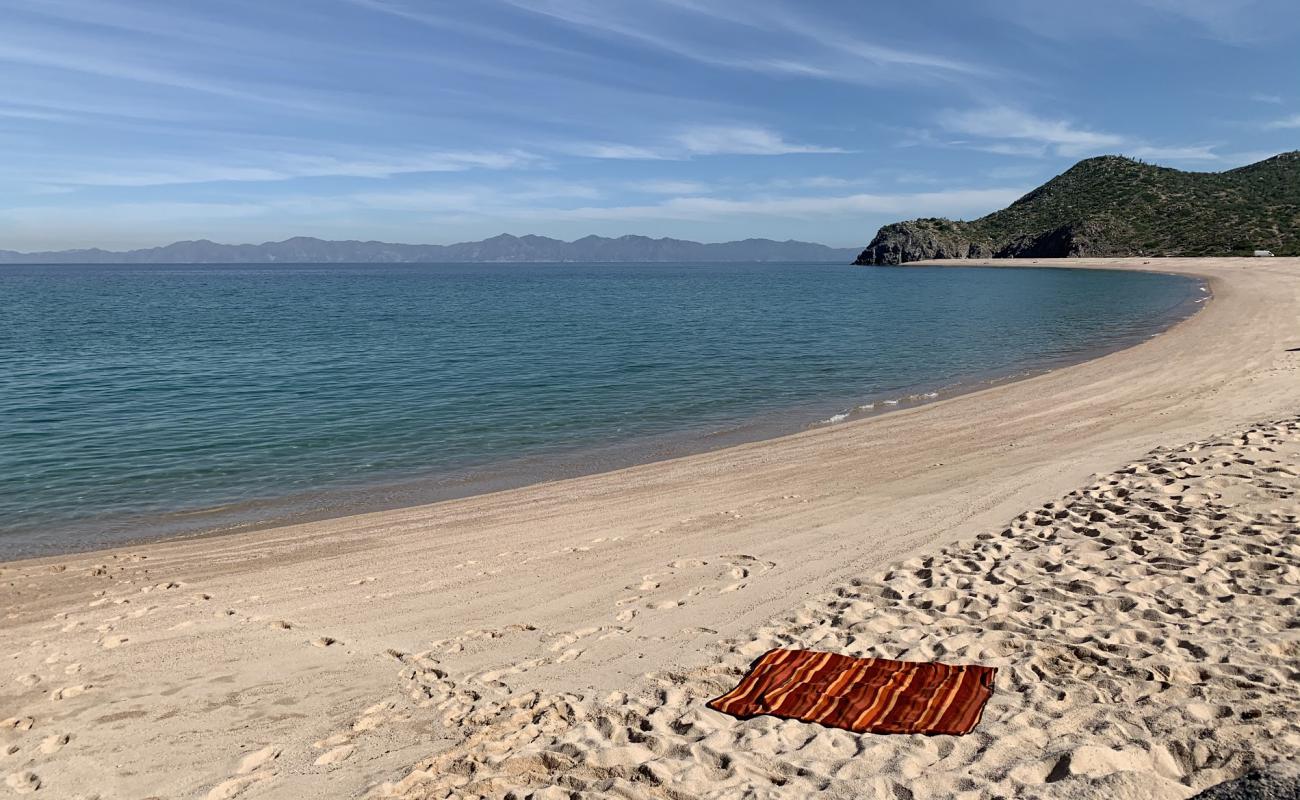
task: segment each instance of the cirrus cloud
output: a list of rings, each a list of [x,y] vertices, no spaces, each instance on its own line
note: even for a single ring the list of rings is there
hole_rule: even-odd
[[[774,156],[804,154],[842,154],[854,152],[839,147],[789,141],[784,135],[765,127],[742,125],[701,125],[686,128],[670,136],[667,141],[648,145],[601,142],[581,142],[558,145],[555,149],[568,154],[588,158],[626,160],[684,160],[697,156],[718,156],[735,155]]]

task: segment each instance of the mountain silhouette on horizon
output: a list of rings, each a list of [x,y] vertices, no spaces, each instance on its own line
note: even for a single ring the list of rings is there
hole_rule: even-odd
[[[0,263],[15,264],[87,263],[172,264],[209,263],[493,263],[524,262],[679,262],[702,261],[815,262],[850,263],[860,248],[834,248],[824,245],[793,240],[779,241],[757,238],[720,243],[702,243],[685,240],[628,235],[613,238],[591,235],[569,242],[542,236],[503,234],[483,240],[446,245],[397,244],[376,241],[326,240],[310,237],[293,237],[283,241],[258,244],[222,244],[206,240],[182,241],[159,247],[117,251],[96,248],[26,253],[0,249]]]

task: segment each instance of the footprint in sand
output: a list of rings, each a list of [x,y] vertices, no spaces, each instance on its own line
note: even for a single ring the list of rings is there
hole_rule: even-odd
[[[257,773],[229,778],[213,787],[206,796],[206,800],[230,800],[236,797],[251,785],[270,779],[274,776],[268,772],[257,772]]]
[[[731,578],[737,581],[741,581],[750,577],[767,573],[776,567],[775,562],[767,561],[745,554],[731,554],[718,556],[730,567],[729,574]],[[744,585],[733,587],[722,591],[731,591],[735,588],[739,588]]]
[[[707,566],[709,562],[699,559],[681,559],[669,563],[667,566],[674,569],[696,568],[700,567]]]
[[[582,656],[585,652],[585,650],[578,648],[570,648],[555,658],[553,663],[561,664],[576,660]]]
[[[624,628],[612,626],[594,626],[556,635],[555,640],[548,646],[549,652],[558,652],[565,649],[565,656],[572,652],[570,646],[582,640],[595,636],[600,640],[625,635],[628,631]],[[556,660],[560,662],[573,659],[562,656]],[[579,655],[583,651],[577,650]]]
[[[103,638],[100,643],[104,649],[114,649],[124,644],[129,641],[129,637],[121,635],[116,635]]]
[[[339,763],[350,757],[355,751],[355,746],[351,744],[343,744],[332,749],[321,755],[314,761],[314,765],[319,766],[327,766]]]
[[[336,733],[324,739],[316,741],[312,745],[315,749],[322,750],[345,744],[351,742],[351,736],[345,733]]]
[[[43,740],[39,748],[40,752],[44,754],[51,754],[56,752],[66,745],[71,739],[70,735],[66,734],[61,734],[48,737]]]
[[[148,593],[154,591],[163,591],[181,588],[182,584],[177,582],[169,581],[170,582],[161,583],[151,586],[141,588],[140,593]]]
[[[51,699],[57,701],[71,699],[81,695],[93,687],[89,684],[83,684],[62,688],[56,691],[51,695]]]
[[[246,775],[273,761],[279,757],[281,750],[273,746],[269,746],[247,755],[241,760],[237,770],[237,774]]]
[[[404,714],[393,714],[397,704],[392,701],[382,701],[363,710],[360,716],[352,723],[351,730],[355,733],[362,733],[379,729],[392,720],[403,718]]]
[[[5,782],[8,787],[16,793],[21,794],[31,793],[37,791],[41,786],[41,780],[35,773],[28,771],[24,771],[11,774],[7,777]]]

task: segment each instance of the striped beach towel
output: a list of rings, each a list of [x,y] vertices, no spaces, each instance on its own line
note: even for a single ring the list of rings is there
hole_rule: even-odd
[[[833,653],[775,648],[761,657],[735,689],[707,703],[710,708],[743,719],[766,714],[860,732],[940,734],[963,735],[974,729],[992,692],[996,668],[977,665],[956,665],[871,658],[861,659]]]

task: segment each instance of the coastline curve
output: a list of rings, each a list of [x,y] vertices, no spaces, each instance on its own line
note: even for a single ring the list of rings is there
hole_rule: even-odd
[[[275,785],[282,794],[356,794],[397,775],[454,735],[433,712],[394,694],[395,658],[440,644],[459,670],[486,670],[503,681],[502,665],[529,665],[525,681],[534,691],[602,696],[651,671],[694,668],[703,645],[747,632],[814,595],[905,558],[995,527],[1153,449],[1202,438],[1251,422],[1295,413],[1300,373],[1300,258],[1168,259],[1158,266],[1205,279],[1215,298],[1201,312],[1134,347],[1039,376],[875,417],[668,461],[429,505],[244,533],[0,564],[7,617],[0,644],[35,673],[44,658],[77,659],[81,692],[67,694],[61,713],[127,709],[144,697],[157,713],[84,729],[77,737],[79,760],[66,762],[60,780],[125,795],[202,793],[220,782],[249,745],[276,751]],[[346,727],[388,715],[420,733],[357,738],[357,769],[326,771],[312,746]],[[233,690],[257,686],[258,703],[290,702],[292,715],[267,714],[221,701]],[[50,697],[36,688],[16,691],[12,704],[19,717]],[[1084,259],[1067,266],[1115,269],[1117,260]],[[128,754],[112,747],[123,736],[145,743]],[[967,262],[950,266],[1032,266]]]

